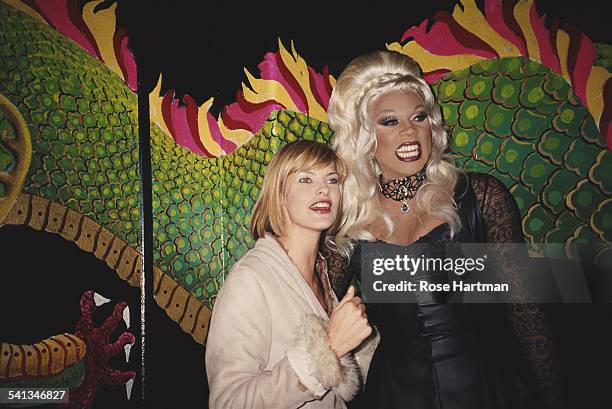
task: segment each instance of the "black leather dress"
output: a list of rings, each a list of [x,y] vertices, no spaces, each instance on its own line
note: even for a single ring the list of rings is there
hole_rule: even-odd
[[[444,294],[430,293],[431,300],[417,303],[386,304],[367,304],[370,323],[376,326],[382,338],[371,362],[364,398],[367,408],[406,409],[488,409],[493,407],[489,401],[483,361],[479,354],[478,344],[469,311],[466,305],[454,303],[448,304],[443,303]],[[417,243],[448,241],[448,225],[442,225],[420,239]],[[438,282],[430,273],[417,272],[415,281],[421,278]],[[358,269],[359,257],[353,257],[351,264]]]
[[[520,409],[534,407],[519,376],[520,342],[529,342],[529,336],[547,338],[546,326],[539,317],[510,317],[505,327],[502,320],[490,317],[508,316],[507,305],[487,305],[445,304],[443,293],[431,293],[430,299],[410,304],[367,304],[369,321],[379,329],[381,340],[372,360],[367,378],[365,392],[351,407],[375,409]],[[452,241],[467,242],[483,242],[497,239],[501,242],[522,242],[518,213],[507,212],[514,230],[498,234],[510,234],[510,237],[496,237],[486,222],[487,209],[482,206],[488,199],[477,194],[468,183],[459,183],[455,195],[463,228],[453,237]],[[534,383],[541,382],[553,394],[557,393],[549,344],[540,342],[541,354],[531,361],[533,365],[541,365],[534,370],[543,376]],[[451,241],[449,227],[445,224],[436,228],[418,240],[420,249],[425,242],[433,245],[427,247],[435,251]],[[357,247],[348,267],[350,277],[360,278],[359,250]],[[347,288],[349,281],[346,275],[335,284],[341,289]],[[484,309],[495,312],[483,321],[482,313]],[[554,408],[555,397],[545,396],[540,401],[549,400]],[[475,175],[482,181],[490,181],[486,175]],[[506,200],[513,200],[506,191]],[[427,276],[429,282],[433,277]]]

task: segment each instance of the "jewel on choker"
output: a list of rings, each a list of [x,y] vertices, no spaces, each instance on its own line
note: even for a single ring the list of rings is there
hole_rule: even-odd
[[[382,174],[379,175],[378,187],[380,192],[385,198],[389,198],[395,201],[401,202],[400,209],[403,213],[407,213],[410,209],[408,201],[413,198],[426,179],[425,170],[424,168],[416,174],[407,176],[401,179],[390,179],[385,181]]]

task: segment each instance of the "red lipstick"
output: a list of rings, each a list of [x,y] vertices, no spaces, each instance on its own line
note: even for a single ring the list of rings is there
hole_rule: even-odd
[[[320,214],[327,214],[331,212],[332,204],[332,202],[328,200],[323,200],[315,203],[310,206],[309,208],[314,211]]]
[[[415,161],[421,158],[421,144],[417,141],[413,141],[411,142],[407,142],[403,143],[396,148],[395,153],[396,157],[400,160],[406,162]]]

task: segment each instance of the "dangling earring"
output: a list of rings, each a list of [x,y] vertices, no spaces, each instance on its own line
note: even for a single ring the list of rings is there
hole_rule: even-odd
[[[368,155],[368,159],[372,162],[375,158],[375,154],[377,150],[377,140],[374,138],[372,147]]]

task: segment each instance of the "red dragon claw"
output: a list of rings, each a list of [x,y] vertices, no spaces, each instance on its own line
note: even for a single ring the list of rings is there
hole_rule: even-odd
[[[134,344],[136,340],[135,336],[128,332],[123,332],[115,342],[109,342],[110,336],[122,319],[124,310],[129,305],[125,302],[120,302],[115,305],[113,312],[100,327],[95,327],[92,318],[97,305],[110,301],[91,290],[82,294],[80,302],[81,308],[81,318],[77,324],[75,334],[86,342],[87,350],[85,358],[85,376],[81,385],[70,391],[70,402],[66,405],[65,409],[87,409],[91,407],[96,393],[103,385],[118,385],[123,384],[136,377],[136,373],[132,371],[121,371],[112,369],[108,362],[111,357],[117,355],[125,345]]]

